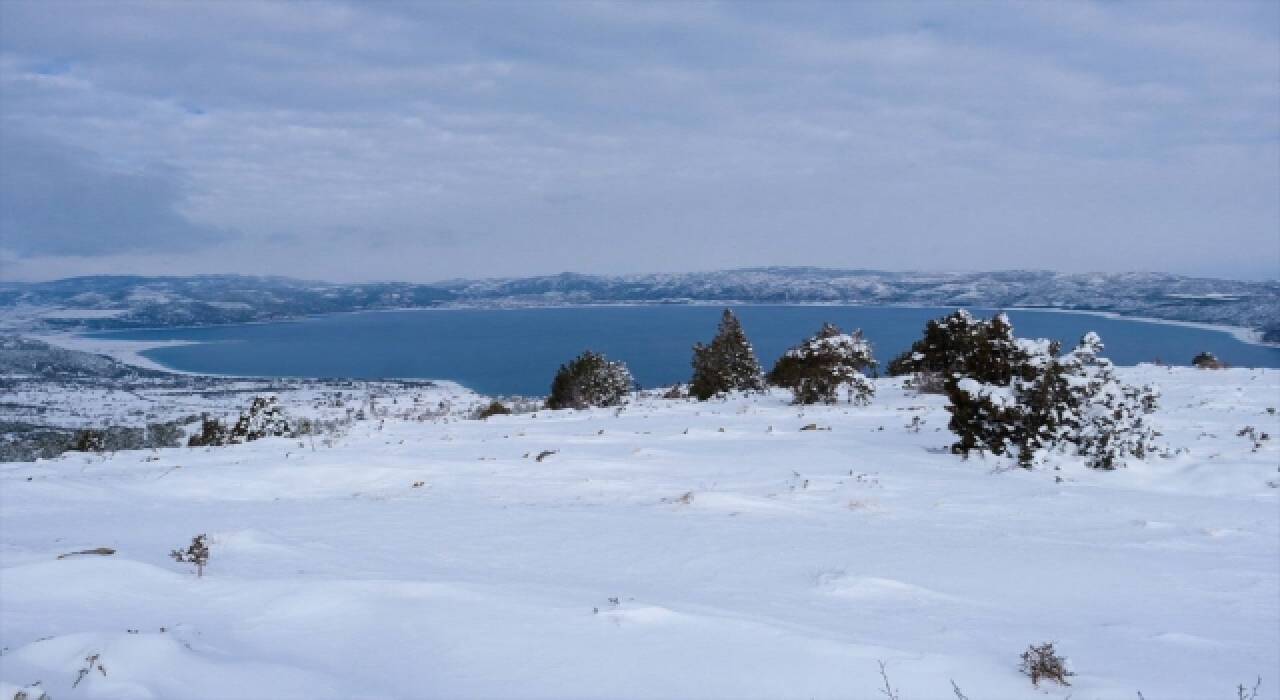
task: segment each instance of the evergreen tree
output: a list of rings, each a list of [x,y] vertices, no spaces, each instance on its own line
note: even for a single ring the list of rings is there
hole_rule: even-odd
[[[986,324],[972,316],[967,310],[959,309],[947,316],[927,322],[921,339],[912,344],[911,348],[889,362],[887,370],[890,377],[916,373],[935,373],[964,372],[969,359],[973,356],[986,330]]]
[[[1068,439],[1075,447],[1076,454],[1084,456],[1089,467],[1111,470],[1123,465],[1126,458],[1131,456],[1141,459],[1155,449],[1155,431],[1144,417],[1155,410],[1159,391],[1152,385],[1137,387],[1123,384],[1116,378],[1112,362],[1099,354],[1104,347],[1098,335],[1092,332],[1085,335],[1076,349],[1061,361],[1071,379],[1073,416],[1066,423],[1069,428]]]
[[[689,388],[690,394],[701,400],[706,400],[716,395],[738,390],[757,391],[764,389],[764,378],[760,365],[740,323],[731,310],[726,309],[722,315],[717,334],[708,346],[698,342],[693,349],[693,374]]]
[[[769,375],[769,382],[773,385],[791,389],[796,404],[837,403],[839,389],[845,386],[849,402],[867,403],[874,394],[874,386],[862,371],[876,366],[869,343],[863,339],[861,330],[845,335],[833,324],[825,323],[818,333],[805,342],[790,349],[778,360]]]
[[[975,369],[997,378],[995,382],[957,374],[947,382],[951,429],[959,437],[952,450],[966,455],[975,450],[1016,457],[1023,466],[1030,467],[1040,453],[1053,448],[1083,456],[1091,468],[1115,469],[1130,455],[1140,459],[1155,448],[1154,433],[1144,416],[1154,411],[1158,394],[1153,386],[1133,387],[1118,382],[1111,362],[1099,354],[1104,346],[1096,333],[1087,333],[1073,351],[1059,358],[1057,343],[1012,339],[1017,352],[1009,353],[1010,333],[999,332],[988,335],[989,348],[980,350]],[[998,379],[1007,375],[1007,383]]]
[[[593,406],[613,406],[622,403],[634,386],[632,375],[624,363],[607,360],[603,354],[587,351],[559,368],[553,380],[551,391],[546,403],[549,409],[575,408],[581,409]]]

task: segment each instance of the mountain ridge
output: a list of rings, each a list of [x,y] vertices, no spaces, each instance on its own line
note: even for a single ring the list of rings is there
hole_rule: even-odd
[[[1066,273],[1041,270],[1008,270],[985,272],[887,271],[860,269],[765,266],[701,272],[604,275],[570,272],[537,276],[447,280],[430,284],[395,282],[333,283],[276,276],[226,275],[163,276],[99,275],[29,283],[0,283],[0,308],[9,329],[100,330],[157,326],[203,325],[279,320],[335,312],[440,307],[548,306],[629,303],[825,303],[862,305],[969,306],[1001,308],[1026,307],[1105,312],[1167,320],[1235,326],[1254,330],[1263,341],[1280,342],[1280,281],[1243,281],[1148,272],[1106,273]]]

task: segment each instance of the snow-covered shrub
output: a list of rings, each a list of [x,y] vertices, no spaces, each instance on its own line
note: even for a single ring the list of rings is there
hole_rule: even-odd
[[[776,363],[769,375],[769,383],[792,390],[796,404],[837,403],[839,389],[845,388],[849,402],[868,403],[874,394],[874,385],[862,372],[876,366],[871,347],[858,330],[851,334],[844,334],[834,324],[826,323],[813,337],[787,351]]]
[[[283,437],[291,434],[292,429],[276,397],[255,397],[248,411],[241,415],[235,426],[231,430],[227,438],[228,444],[238,444],[270,437]]]
[[[106,448],[106,435],[104,431],[95,429],[86,429],[77,431],[73,438],[69,451],[88,452],[103,452]]]
[[[227,444],[229,431],[225,425],[219,420],[206,415],[202,417],[200,432],[191,436],[188,440],[188,447],[198,447],[219,446]]]
[[[477,410],[474,417],[481,420],[497,415],[509,415],[513,412],[506,405],[499,401],[495,400],[489,404]]]
[[[1042,679],[1054,681],[1065,686],[1071,685],[1067,678],[1075,674],[1067,668],[1066,659],[1058,655],[1052,642],[1046,642],[1040,646],[1029,645],[1028,649],[1022,653],[1020,670],[1031,679],[1033,685],[1037,686]]]
[[[1066,423],[1074,431],[1065,437],[1075,446],[1076,454],[1084,456],[1090,468],[1113,469],[1123,465],[1125,458],[1129,456],[1141,459],[1156,449],[1155,432],[1145,417],[1155,410],[1159,393],[1154,386],[1146,385],[1138,387],[1122,384],[1115,375],[1113,363],[1100,355],[1103,345],[1099,335],[1091,332],[1085,335],[1076,349],[1057,362],[1063,366],[1074,399],[1071,403],[1076,412]]]
[[[1000,312],[988,321],[979,320],[964,310],[958,310],[947,316],[927,321],[923,337],[889,363],[887,371],[890,376],[914,375],[909,386],[922,393],[947,393],[947,382],[957,374],[985,383],[1002,386],[1007,384],[1020,372],[1025,361],[1006,315]]]
[[[108,426],[98,429],[87,429],[76,431],[64,448],[69,451],[92,452],[112,452],[124,450],[137,450],[179,446],[182,434],[182,425],[194,419],[187,418],[168,422],[149,423],[145,427],[125,426]]]
[[[709,344],[696,343],[693,349],[693,373],[689,387],[690,394],[702,401],[732,391],[758,391],[764,389],[764,376],[753,349],[738,320],[731,310],[727,309],[723,312],[717,334]]]
[[[889,376],[899,376],[924,372],[946,373],[964,370],[968,359],[974,355],[977,346],[986,331],[986,323],[973,317],[967,310],[957,310],[950,315],[927,322],[921,339],[913,343],[911,348],[891,360],[887,367]]]
[[[1141,459],[1155,449],[1154,432],[1145,417],[1155,410],[1158,391],[1152,386],[1135,387],[1122,384],[1115,376],[1113,363],[1100,355],[1103,345],[1096,333],[1090,332],[1072,352],[1058,357],[1056,343],[999,337],[989,338],[996,347],[978,351],[976,365],[989,376],[1008,375],[1008,381],[986,381],[954,372],[946,384],[952,417],[949,426],[958,438],[951,450],[966,455],[975,450],[1016,457],[1021,465],[1029,468],[1043,451],[1057,449],[1084,457],[1088,467],[1110,470],[1122,465],[1129,455]]]
[[[198,577],[202,577],[203,569],[207,564],[209,557],[209,550],[204,533],[193,537],[191,544],[184,550],[174,549],[170,554],[171,558],[180,563],[191,563],[196,565]]]
[[[1227,366],[1221,361],[1211,352],[1206,351],[1198,354],[1192,359],[1192,366],[1202,369],[1221,369]]]
[[[145,447],[149,448],[168,447],[176,447],[180,445],[183,432],[179,421],[151,423],[146,426]]]
[[[603,354],[586,351],[566,364],[561,366],[554,377],[550,395],[547,400],[547,407],[551,409],[615,406],[623,402],[635,384],[632,375],[624,363],[617,361],[609,361]]]
[[[959,438],[952,448],[953,452],[966,455],[975,450],[1022,457],[1025,452],[1034,451],[1030,444],[1037,442],[1044,426],[1038,425],[1045,416],[1030,410],[1031,405],[1042,406],[1051,403],[1046,397],[1032,398],[1033,394],[1053,387],[1052,378],[1035,389],[1024,388],[1021,383],[1035,379],[1049,369],[1056,346],[1045,341],[1018,341],[1006,316],[999,314],[989,322],[966,323],[967,313],[957,312],[950,317],[965,322],[956,324],[972,330],[972,335],[965,335],[963,352],[950,356],[951,368],[946,371],[944,389],[949,398],[950,428]],[[1019,387],[1011,386],[1015,378],[1019,381]]]

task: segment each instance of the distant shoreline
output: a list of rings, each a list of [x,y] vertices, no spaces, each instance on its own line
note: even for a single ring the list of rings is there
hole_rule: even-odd
[[[961,308],[983,311],[999,311],[997,307],[979,305],[962,307],[906,304],[852,304],[844,302],[807,302],[767,303],[726,300],[691,300],[687,301],[640,301],[580,304],[450,305],[342,311],[278,319],[226,324],[201,324],[87,331],[69,331],[62,333],[22,334],[58,347],[104,355],[122,363],[140,368],[194,376],[224,376],[169,367],[148,357],[144,353],[154,349],[201,344],[198,340],[133,340],[88,337],[88,333],[116,333],[226,327],[295,322],[308,319],[350,314],[435,311],[571,309],[671,306],[802,307],[946,309]],[[1038,312],[1092,315],[1108,319],[1177,326],[1224,333],[1245,344],[1270,348],[1280,348],[1280,344],[1263,341],[1258,331],[1235,326],[1125,315],[1118,312],[1047,307],[1007,307],[1006,312]]]
[[[106,356],[121,363],[138,368],[181,375],[200,376],[219,376],[173,368],[157,362],[141,354],[149,350],[161,348],[201,344],[195,341],[174,340],[141,341],[135,340],[90,338],[75,332],[54,334],[21,334],[25,337],[67,350],[77,351]]]
[[[1229,334],[1240,342],[1255,346],[1280,349],[1280,342],[1263,341],[1261,332],[1254,329],[1236,326],[1199,322],[1126,315],[1118,312],[1090,310],[1064,309],[1048,307],[1010,307],[1008,311],[1031,311],[1061,313],[1088,314],[1111,319],[1187,327]]]

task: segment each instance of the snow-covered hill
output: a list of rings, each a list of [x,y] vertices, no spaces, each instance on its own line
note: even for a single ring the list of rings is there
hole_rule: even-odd
[[[273,278],[231,276],[165,277],[87,277],[32,284],[0,284],[0,328],[23,330],[124,328],[261,321],[330,312],[434,306],[485,306],[696,302],[897,304],[937,306],[1042,307],[1102,311],[1164,319],[1230,325],[1256,330],[1269,339],[1280,341],[1280,282],[1245,282],[1149,273],[1069,274],[1040,271],[1015,271],[980,273],[932,273],[773,267],[696,273],[607,276],[568,274],[526,278],[448,281],[434,285],[391,283],[344,285]]]
[[[793,697],[872,699],[883,685],[879,661],[901,700],[953,698],[952,681],[970,698],[1225,698],[1262,676],[1259,698],[1280,698],[1280,416],[1280,371],[1202,371],[1143,366],[1120,370],[1127,382],[1157,381],[1164,393],[1157,419],[1169,454],[1113,472],[1092,472],[1067,459],[1056,469],[1026,471],[951,455],[942,397],[916,395],[883,378],[871,406],[793,407],[779,394],[705,403],[644,397],[620,410],[562,411],[467,420],[448,413],[418,421],[370,416],[332,440],[269,439],[239,446],[88,455],[0,466],[0,698],[38,681],[51,698]],[[1017,669],[1022,650],[1046,640],[1071,659],[1072,687],[1033,686]],[[212,552],[203,579],[167,554],[207,532]],[[416,388],[418,403],[465,399],[456,387]],[[113,555],[57,556],[100,547],[114,548]]]

